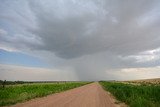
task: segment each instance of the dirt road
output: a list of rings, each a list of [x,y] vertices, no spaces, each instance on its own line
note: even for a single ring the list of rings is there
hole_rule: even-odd
[[[99,83],[92,83],[78,88],[73,89],[63,92],[55,94],[49,95],[47,97],[39,98],[34,99],[26,102],[17,104],[10,107],[114,107],[118,106],[114,104],[114,100],[107,92],[103,90]]]

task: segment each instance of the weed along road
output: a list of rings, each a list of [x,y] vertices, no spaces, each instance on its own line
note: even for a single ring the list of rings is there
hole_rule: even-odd
[[[67,91],[55,94],[49,95],[45,97],[41,98],[37,98],[23,103],[19,103],[15,105],[9,107],[114,107],[119,106],[114,103],[114,99],[105,91],[103,89],[100,85],[100,84],[96,82],[94,83],[93,83],[79,87],[79,88],[72,89]]]

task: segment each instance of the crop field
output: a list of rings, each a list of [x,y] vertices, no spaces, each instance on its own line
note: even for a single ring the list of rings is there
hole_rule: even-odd
[[[103,81],[99,83],[104,87],[105,90],[109,91],[112,95],[116,97],[116,99],[122,102],[124,102],[131,107],[160,107],[160,84],[148,84],[143,82],[143,84],[138,85],[128,84],[117,82],[106,82]]]
[[[81,86],[90,83],[88,82],[63,82],[61,83],[38,83],[26,84],[12,85],[8,85],[3,88],[1,85],[0,90],[0,106],[2,106],[14,104],[18,102],[22,102],[33,98],[45,96],[53,93],[56,93],[67,90]]]
[[[141,80],[127,81],[123,81],[123,83],[126,83],[138,85],[146,85],[144,84],[149,85],[159,85],[160,83],[160,78],[155,78],[157,79],[145,79]]]

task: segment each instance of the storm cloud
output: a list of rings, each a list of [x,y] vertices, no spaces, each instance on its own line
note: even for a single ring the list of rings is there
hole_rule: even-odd
[[[9,51],[16,51],[26,53],[40,58],[46,61],[57,69],[66,68],[72,68],[72,72],[74,72],[79,80],[89,80],[112,79],[106,72],[111,73],[111,72],[116,73],[117,70],[128,69],[132,68],[133,69],[155,67],[160,66],[160,29],[160,1],[156,0],[133,0],[135,1],[127,0],[120,1],[114,0],[71,0],[67,1],[63,0],[47,0],[9,1],[0,1],[0,48]],[[157,73],[160,77],[160,73]]]

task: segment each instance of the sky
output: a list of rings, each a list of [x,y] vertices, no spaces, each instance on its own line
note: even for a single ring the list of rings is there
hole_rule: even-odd
[[[79,81],[84,80],[92,81],[103,80],[132,80],[136,79],[159,78],[160,76],[160,0],[123,0],[121,1],[113,0],[42,0],[0,0],[0,80],[9,80],[16,81],[14,80],[33,81],[71,81],[75,80]]]

